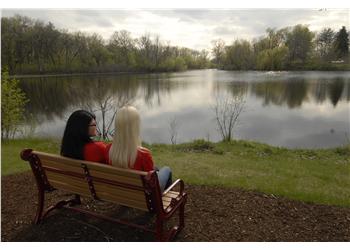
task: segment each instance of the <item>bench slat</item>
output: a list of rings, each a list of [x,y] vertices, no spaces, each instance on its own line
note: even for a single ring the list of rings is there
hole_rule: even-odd
[[[93,177],[97,177],[106,179],[119,182],[121,183],[134,185],[139,187],[143,187],[143,184],[139,175],[134,175],[136,176],[130,177],[122,176],[114,174],[108,174],[104,173],[101,171],[93,170],[89,170],[90,175]]]
[[[145,197],[144,191],[140,191],[127,189],[122,187],[118,187],[111,185],[105,184],[101,184],[97,182],[94,183],[95,190],[97,195],[101,192],[117,196],[125,197],[124,198],[137,201],[146,202]]]
[[[110,173],[116,173],[116,174],[128,177],[132,177],[136,175],[146,176],[147,172],[140,171],[129,169],[120,168],[104,164],[98,163],[92,163],[88,161],[79,160],[61,156],[59,155],[52,154],[35,151],[31,152],[39,156],[40,160],[54,161],[55,162],[61,163],[64,165],[68,165],[76,167],[81,167],[82,162],[83,163],[88,166],[89,170],[98,170],[103,169],[103,172]]]
[[[52,186],[60,190],[62,190],[68,192],[77,194],[89,197],[90,195],[91,197],[90,191],[87,189],[81,188],[74,186],[69,185],[65,183],[56,180],[52,180],[50,183]]]
[[[58,182],[62,183],[66,185],[70,185],[79,188],[89,190],[87,182],[82,178],[79,178],[51,172],[47,171],[46,174],[49,182],[54,188],[55,186],[50,182]]]
[[[169,192],[162,196],[163,208],[166,209],[170,204],[172,198],[176,198],[179,194],[179,192],[171,191],[169,191]]]
[[[40,159],[41,161],[42,166],[46,167],[53,168],[64,171],[68,171],[78,173],[84,173],[84,172],[81,166],[77,166],[73,164],[66,164],[49,160],[45,159]]]
[[[122,201],[125,206],[129,203],[134,207],[135,201],[140,207],[140,204],[145,204],[146,202],[144,191],[136,190],[132,190],[125,188],[107,184],[93,181],[94,186],[97,197],[101,199],[105,196],[113,196],[114,202]],[[88,184],[84,178],[80,178],[66,175],[58,173],[47,171],[47,177],[49,182],[53,187],[58,188],[62,188],[66,191],[74,193],[78,190],[80,194],[81,193],[88,196],[91,196],[88,186]]]
[[[141,178],[138,176],[146,176],[147,174],[147,172],[133,170],[131,169],[126,169],[98,163],[91,164],[91,162],[84,162],[89,169],[89,171],[94,171],[94,170],[98,171],[102,171],[105,173],[118,175],[133,178]]]
[[[116,196],[109,193],[101,192],[98,195],[98,197],[102,200],[117,203],[121,205],[122,205],[139,209],[144,211],[148,211],[148,209],[146,204],[143,200],[143,202],[134,201],[129,199],[125,199],[119,196]]]
[[[179,192],[174,191],[170,191],[164,196],[172,198],[176,198],[179,194]]]

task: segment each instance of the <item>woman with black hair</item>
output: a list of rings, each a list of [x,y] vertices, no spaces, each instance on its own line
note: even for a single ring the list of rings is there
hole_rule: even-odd
[[[105,155],[106,145],[102,142],[96,142],[90,138],[97,135],[96,126],[95,115],[87,111],[83,110],[77,110],[71,114],[67,122],[62,141],[61,150],[61,155],[64,156],[77,159],[97,162],[106,163]]]

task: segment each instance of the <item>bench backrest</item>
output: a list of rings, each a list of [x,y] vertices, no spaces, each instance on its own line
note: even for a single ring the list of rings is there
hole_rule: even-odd
[[[91,162],[87,161],[77,160],[57,155],[34,151],[30,151],[31,157],[37,158],[37,165],[39,165],[40,177],[46,179],[48,186],[58,189],[70,192],[84,196],[92,196],[96,199],[113,202],[146,211],[151,211],[154,209],[152,203],[152,194],[159,186],[156,181],[150,186],[150,173],[139,171],[119,168],[108,165]],[[33,168],[33,163],[29,160],[31,164],[34,174],[38,175]],[[151,177],[157,176],[153,172]]]

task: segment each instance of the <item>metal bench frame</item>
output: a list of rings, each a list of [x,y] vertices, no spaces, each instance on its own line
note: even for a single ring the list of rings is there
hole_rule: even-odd
[[[140,175],[143,184],[143,188],[141,187],[115,181],[104,178],[99,178],[90,176],[88,166],[81,160],[81,166],[84,170],[84,174],[56,169],[42,166],[39,156],[31,149],[24,149],[20,155],[23,160],[28,161],[34,174],[38,190],[38,205],[34,222],[35,224],[39,224],[50,212],[56,209],[64,208],[85,214],[89,216],[106,220],[115,223],[126,225],[147,231],[155,234],[156,241],[171,241],[184,227],[184,209],[187,199],[187,195],[184,191],[184,182],[180,179],[176,180],[169,188],[162,193],[161,192],[156,171],[152,171],[145,175]],[[145,195],[149,212],[156,215],[156,219],[155,228],[150,228],[144,225],[141,225],[95,213],[75,206],[81,204],[80,195],[76,194],[73,199],[66,200],[62,200],[44,210],[45,193],[57,190],[51,186],[46,175],[46,171],[51,171],[68,176],[72,176],[85,179],[90,191],[92,199],[99,200],[94,188],[94,181],[111,185],[119,186],[132,190],[143,190]],[[163,206],[162,196],[173,190],[177,185],[180,190],[176,198],[172,198],[169,205],[165,208]],[[179,211],[179,224],[166,231],[164,227],[166,221],[172,217],[176,211]],[[70,161],[72,159],[64,157]]]

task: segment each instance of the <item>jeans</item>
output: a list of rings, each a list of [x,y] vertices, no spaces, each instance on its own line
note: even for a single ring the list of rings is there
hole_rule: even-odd
[[[170,168],[166,166],[159,169],[156,167],[158,178],[159,183],[161,191],[162,192],[168,187],[172,184],[172,172]]]

